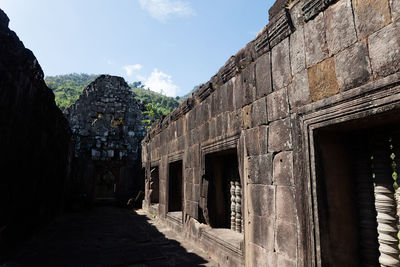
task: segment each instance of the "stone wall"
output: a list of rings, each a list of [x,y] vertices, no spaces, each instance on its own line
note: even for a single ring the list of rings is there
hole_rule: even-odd
[[[136,196],[139,191],[144,189],[143,182],[140,176],[141,147],[140,143],[146,133],[143,122],[145,118],[142,112],[143,106],[134,98],[134,94],[123,78],[114,76],[102,75],[86,87],[76,103],[66,110],[65,114],[69,121],[73,133],[75,146],[74,153],[74,181],[75,197],[86,198],[89,203],[96,198],[109,198],[116,197],[124,205],[128,198]]]
[[[142,143],[142,153],[143,165],[146,169],[146,197],[144,203],[150,212],[155,212],[176,230],[181,231],[206,249],[224,265],[269,266],[312,266],[321,264],[318,231],[317,193],[313,187],[315,183],[314,130],[323,125],[370,117],[399,107],[400,59],[400,0],[349,0],[331,1],[303,0],[299,1],[278,1],[270,11],[270,23],[264,27],[254,40],[227,61],[217,74],[204,84],[173,112],[153,125]],[[233,148],[237,149],[240,177],[243,188],[242,206],[244,233],[241,238],[210,238],[212,230],[203,220],[207,215],[207,201],[204,159],[206,154]],[[168,216],[168,165],[179,159],[183,159],[184,191],[184,205],[181,225],[172,222]],[[150,205],[150,172],[153,166],[158,166],[160,195],[158,206]]]
[[[15,33],[8,28],[9,18],[0,8],[0,145],[1,149],[0,162],[0,262],[6,257],[10,256],[21,243],[36,229],[48,221],[62,210],[69,183],[70,142],[71,132],[67,121],[60,110],[56,106],[53,92],[45,85],[43,72],[38,62],[32,52],[26,49]]]

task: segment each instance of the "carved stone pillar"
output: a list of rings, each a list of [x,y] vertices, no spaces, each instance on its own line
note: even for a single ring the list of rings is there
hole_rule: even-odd
[[[231,187],[230,186],[231,200],[231,230],[236,231],[236,212],[235,214],[236,206],[236,199],[235,188],[235,184],[232,180],[230,183]]]
[[[359,153],[355,163],[355,172],[357,184],[357,198],[358,210],[360,225],[360,256],[361,266],[379,266],[378,259],[379,255],[377,233],[377,223],[376,218],[377,214],[375,208],[375,201],[373,181],[371,166],[370,154],[365,150],[361,149],[360,153]]]
[[[390,155],[385,148],[389,145],[385,142],[380,144],[374,152],[374,158],[375,188],[375,205],[377,213],[378,233],[379,250],[381,254],[379,258],[379,263],[383,266],[400,266],[399,253],[399,244],[397,224],[396,213],[396,203],[394,195],[395,194],[393,186],[394,181],[392,177],[392,171],[390,163]]]
[[[242,221],[241,202],[242,202],[241,195],[241,186],[239,182],[235,182],[235,186],[236,204],[235,210],[236,214],[236,231],[240,233],[241,233],[242,229]]]

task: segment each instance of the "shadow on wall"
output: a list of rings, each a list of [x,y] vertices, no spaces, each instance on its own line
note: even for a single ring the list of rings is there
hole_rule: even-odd
[[[141,265],[148,266],[204,266],[208,261],[198,255],[187,251],[179,242],[168,238],[153,225],[154,221],[143,215],[124,209],[109,207],[99,207],[83,212],[66,214],[53,221],[49,226],[36,236],[24,247],[16,258],[6,263],[6,266],[121,266]]]
[[[55,103],[53,93],[46,85],[43,79],[44,75],[42,70],[32,52],[26,49],[15,33],[9,30],[8,26],[9,20],[6,14],[0,9],[0,123],[0,225],[0,262],[14,253],[19,246],[28,236],[42,225],[48,222],[63,209],[66,190],[66,186],[69,182],[69,164],[71,157],[71,149],[70,145],[71,133],[68,123]]]

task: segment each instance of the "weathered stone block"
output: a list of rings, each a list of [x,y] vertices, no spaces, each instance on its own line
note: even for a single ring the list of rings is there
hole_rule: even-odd
[[[255,127],[260,125],[267,124],[268,120],[267,113],[267,106],[266,99],[265,97],[255,101],[252,105],[252,109],[251,113],[252,119],[252,126]]]
[[[261,217],[260,228],[260,233],[261,241],[260,245],[268,251],[274,251],[275,243],[275,219],[270,217]]]
[[[277,266],[294,267],[298,266],[297,265],[296,261],[292,259],[292,260],[289,259],[284,256],[280,255],[278,255],[278,262]]]
[[[293,185],[293,153],[290,151],[285,151],[275,155],[273,162],[273,178],[274,184],[278,185],[279,186],[289,186]]]
[[[374,76],[379,77],[383,77],[398,71],[400,70],[400,21],[396,21],[377,32],[373,34],[369,37],[369,55],[371,59],[371,63]]]
[[[260,150],[260,154],[267,154],[268,152],[268,127],[264,125],[263,125],[259,127],[259,140]]]
[[[249,194],[250,198],[249,205],[250,210],[257,216],[264,216],[273,218],[275,215],[275,186],[265,185],[259,185],[249,185]]]
[[[202,102],[204,106],[204,114],[202,115],[206,116],[204,118],[205,121],[209,121],[211,118],[211,111],[212,99],[213,98],[209,97]]]
[[[242,117],[243,127],[244,129],[248,129],[252,127],[252,105],[247,105],[249,106],[245,106],[242,110]]]
[[[307,22],[312,19],[316,16],[321,12],[325,10],[328,6],[334,2],[336,1],[334,0],[322,0],[324,1],[318,0],[304,0],[302,9],[304,12],[305,21]]]
[[[228,110],[228,102],[227,104],[228,99],[227,90],[228,84],[226,83],[222,85],[219,90],[220,90],[221,94],[221,109],[220,107],[221,112],[224,112]]]
[[[262,247],[251,242],[249,242],[247,248],[246,246],[246,250],[248,250],[248,253],[249,257],[246,257],[246,262],[247,262],[246,266],[253,267],[259,267],[276,266],[276,260],[271,262],[271,258],[275,259],[276,258],[274,254],[272,252],[271,255],[267,255],[267,251],[263,248]]]
[[[232,111],[234,110],[233,97],[233,90],[234,86],[233,83],[234,83],[232,79],[226,83],[227,87],[226,89],[227,91],[227,96],[226,105],[227,103],[226,111]]]
[[[253,102],[256,98],[256,90],[255,69],[255,64],[253,63],[249,65],[242,71],[242,83],[243,81],[242,87],[244,91],[244,105],[247,105]]]
[[[326,40],[326,36],[325,23],[324,13],[320,13],[314,20],[308,22],[304,27],[304,31],[306,58],[306,68],[310,67],[322,61],[328,57],[329,52]]]
[[[280,43],[292,33],[293,29],[292,23],[291,20],[290,15],[287,8],[283,8],[276,16],[270,18],[269,24],[266,26],[268,33],[269,44],[271,48],[271,49]]]
[[[181,137],[183,133],[183,129],[182,120],[177,120],[176,123],[177,132],[178,138],[180,135]]]
[[[267,96],[268,121],[273,121],[287,117],[289,113],[289,107],[288,102],[287,89],[286,88],[278,90],[272,93]]]
[[[217,131],[216,134],[217,136],[221,136],[223,132],[223,114],[219,114],[217,117],[216,126]]]
[[[259,173],[258,180],[255,181],[261,183],[259,184],[272,185],[273,183],[273,167],[272,169],[273,163],[273,156],[270,152],[269,154],[264,154],[259,156]]]
[[[294,196],[292,187],[288,186],[277,186],[276,191],[276,209],[277,219],[280,220],[284,221],[287,223],[296,223],[296,208],[295,210],[296,204],[294,200]]]
[[[198,219],[199,210],[198,209],[198,202],[192,201],[191,202],[191,216],[196,219]]]
[[[295,224],[289,223],[280,220],[276,220],[276,245],[275,247],[277,252],[282,254],[288,257],[289,259],[296,260],[297,237],[296,226]]]
[[[241,129],[241,127],[243,123],[242,113],[242,109],[238,109],[229,114],[229,129],[233,130],[231,131],[237,131],[235,130]]]
[[[188,200],[192,200],[192,183],[185,183],[185,190],[184,194],[186,199]]]
[[[258,128],[253,128],[245,131],[245,144],[248,156],[256,156],[260,154],[260,149],[258,140],[259,134]]]
[[[302,106],[311,102],[311,98],[309,88],[308,73],[306,69],[303,70],[295,75],[291,84],[289,85],[288,90],[288,96],[289,100],[290,108],[298,107]]]
[[[222,118],[222,135],[224,135],[228,133],[228,112],[225,112],[221,114]]]
[[[277,0],[271,7],[268,11],[269,18],[270,20],[272,19],[281,12],[281,10],[287,7],[290,1],[288,0]]]
[[[268,251],[273,251],[274,247],[274,228],[275,224],[274,219],[265,217],[253,216],[252,217],[249,224],[250,232],[250,236],[249,241],[255,243],[255,244],[260,246]]]
[[[289,118],[282,120],[280,120],[271,123],[269,127],[268,142],[268,151],[271,152],[276,152],[293,149],[292,148],[292,140],[290,123],[290,119]]]
[[[302,27],[296,30],[290,37],[290,51],[291,67],[292,73],[293,75],[305,69],[305,49],[304,32],[304,28]]]
[[[198,202],[200,198],[200,185],[198,184],[193,184],[192,192],[193,196],[193,200]]]
[[[197,143],[200,139],[199,136],[199,132],[200,128],[196,128],[192,130],[191,133],[191,143],[192,145]],[[219,128],[221,128],[221,126],[216,128],[220,131]]]
[[[308,77],[310,89],[310,93],[312,101],[317,101],[328,97],[337,94],[339,91],[339,87],[338,82],[336,77],[335,66],[334,58],[329,58],[308,69]]]
[[[271,57],[270,59],[271,54],[272,53],[268,52],[257,59],[256,64],[256,82],[257,98],[260,98],[272,92],[272,86],[271,61]]]
[[[183,136],[179,136],[177,140],[178,140],[178,150],[183,150],[185,147],[185,138]]]
[[[356,87],[365,83],[370,80],[371,72],[368,50],[366,40],[362,40],[345,50],[341,52],[335,56],[335,65],[338,83],[340,87],[341,91],[347,90]]]
[[[391,22],[391,17],[388,0],[352,0],[355,19],[355,23],[359,40],[373,33],[387,25]]]
[[[201,126],[200,135],[201,133],[201,142],[203,142],[209,139],[209,123],[207,122],[205,123]]]
[[[289,11],[291,19],[292,22],[295,29],[297,30],[304,25],[304,18],[302,8],[301,1],[299,1],[292,6],[291,6]]]
[[[209,125],[209,138],[214,139],[216,136],[216,118],[214,118],[210,120]]]
[[[396,0],[390,0],[391,4],[392,20],[395,21],[400,19],[400,1]]]
[[[238,74],[234,79],[234,87],[233,85],[234,97],[235,109],[238,109],[243,107],[244,95],[244,91],[242,85],[242,79],[241,74]]]
[[[356,42],[357,38],[354,23],[352,11],[351,0],[342,0],[333,5],[327,9],[325,13],[326,27],[326,37],[330,55],[334,55],[345,48]]]
[[[291,77],[290,55],[289,48],[289,38],[287,38],[272,49],[272,76],[273,90],[277,90],[282,88],[290,83]]]
[[[259,167],[259,156],[255,155],[257,156],[249,156],[248,158],[248,162],[247,179],[246,183],[258,184],[260,183],[258,180],[260,172]],[[272,165],[271,166],[272,168]]]
[[[218,98],[217,100],[217,94],[218,93],[214,92],[209,96],[211,99],[211,117],[213,118],[217,116],[218,114],[218,108],[219,102],[218,104],[219,100]],[[189,123],[193,123],[190,121],[189,121]],[[190,117],[188,118],[190,119]]]
[[[215,104],[216,106],[216,115],[218,115],[222,113],[223,112],[223,108],[222,91],[222,87],[217,87],[216,92],[215,90],[216,94]]]
[[[271,152],[270,154],[266,154],[257,156],[252,156],[248,158],[248,183],[256,184],[271,185],[273,180],[272,181],[273,157]]]
[[[254,41],[255,50],[257,54],[257,55],[261,55],[269,51],[270,51],[270,45],[268,33],[267,26],[264,26],[264,27],[257,35]]]
[[[201,175],[200,174],[200,166],[198,166],[196,167],[194,168],[193,173],[193,184],[197,185],[200,184]],[[193,199],[196,201],[198,201],[197,197]],[[199,165],[200,162],[198,160],[197,165]]]

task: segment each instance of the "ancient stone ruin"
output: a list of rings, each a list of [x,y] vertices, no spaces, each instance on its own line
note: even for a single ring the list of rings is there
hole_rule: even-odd
[[[263,28],[256,38],[228,60],[215,76],[197,90],[173,112],[153,125],[142,143],[142,157],[146,178],[145,210],[158,216],[178,233],[182,233],[225,266],[399,266],[398,218],[396,214],[399,204],[395,197],[394,184],[399,165],[400,145],[399,111],[400,105],[400,0],[346,0],[334,1],[304,0],[298,1],[278,0],[270,10],[269,24]]]
[[[140,143],[145,134],[144,121],[145,117],[142,113],[143,106],[134,98],[134,94],[123,78],[114,76],[102,75],[86,87],[76,103],[66,110],[65,113],[73,133],[75,147],[74,152],[74,173],[73,171],[75,195],[90,202],[97,200],[107,200],[117,199],[121,204],[125,204],[128,198],[135,197],[140,190],[144,190],[144,182],[140,174],[141,150]]]
[[[53,93],[46,85],[43,79],[44,75],[42,70],[32,52],[26,49],[15,33],[8,28],[9,20],[6,14],[0,8],[0,152],[0,264],[4,258],[13,254],[20,244],[34,231],[47,222],[62,210],[68,195],[68,186],[70,181],[69,170],[69,164],[72,154],[70,143],[71,132],[67,121],[60,110],[56,106]]]
[[[400,130],[400,0],[278,0],[269,11],[269,22],[249,44],[228,60],[218,73],[194,92],[174,111],[154,124],[145,135],[141,107],[122,78],[103,75],[86,88],[76,104],[66,111],[70,126],[54,102],[54,96],[43,80],[43,73],[31,51],[27,50],[8,26],[8,17],[0,9],[0,168],[0,262],[11,254],[33,231],[59,213],[66,204],[91,202],[97,199],[116,199],[123,203],[145,186],[144,210],[204,250],[223,266],[399,266],[399,197],[395,190],[399,186]],[[121,249],[109,243],[110,254]],[[101,228],[110,237],[109,229]]]

